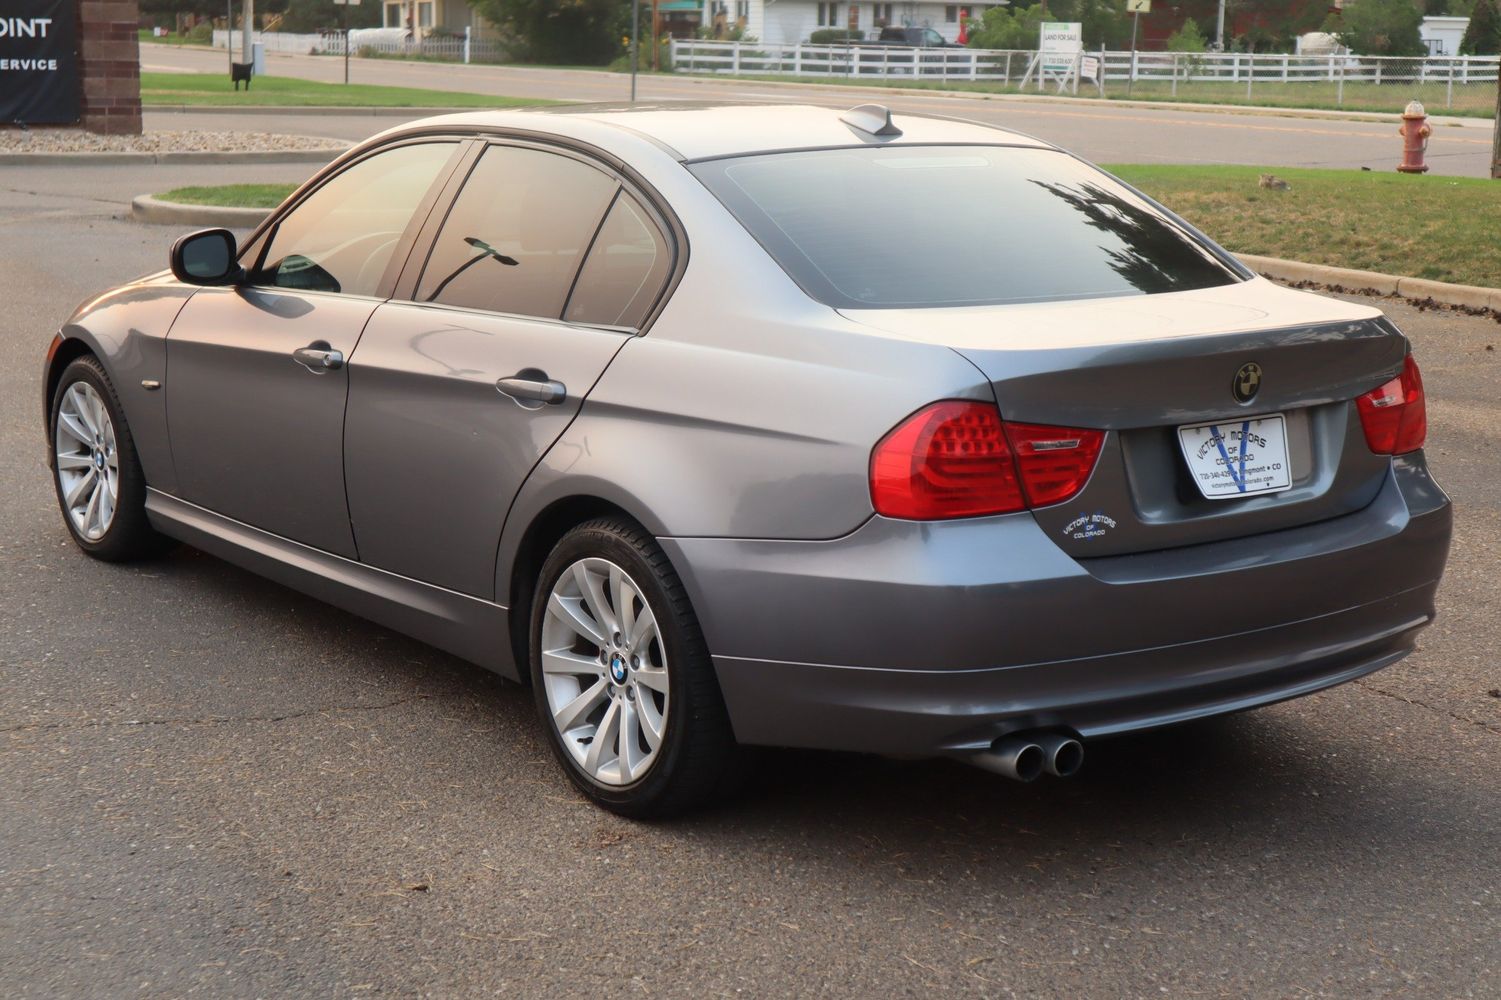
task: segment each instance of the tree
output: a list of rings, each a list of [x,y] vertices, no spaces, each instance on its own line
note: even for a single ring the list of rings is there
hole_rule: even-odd
[[[1131,19],[1124,11],[1124,0],[1049,0],[1045,7],[1040,3],[1025,6],[993,7],[984,12],[977,27],[971,26],[969,45],[976,48],[1036,50],[1040,40],[1040,26],[1043,21],[1078,22],[1082,24],[1082,42],[1086,49],[1097,49],[1101,47],[1121,48],[1130,39]]]
[[[334,5],[333,0],[287,0],[280,30],[295,33],[311,33],[322,29],[342,27],[346,7]],[[349,28],[363,28],[380,26],[382,19],[380,5],[368,2],[346,8]],[[257,12],[261,9],[262,0],[257,0]]]
[[[1332,16],[1326,28],[1343,44],[1356,54],[1380,56],[1424,56],[1428,49],[1421,39],[1419,31],[1422,15],[1412,0],[1356,0],[1343,9],[1342,14]]]
[[[602,65],[620,53],[620,39],[630,33],[630,0],[468,0],[476,10],[514,38],[519,58],[533,62]],[[642,19],[647,22],[641,37],[648,40],[650,33],[648,14]]]
[[[1501,52],[1501,9],[1498,9],[1497,0],[1478,0],[1475,6],[1458,51],[1463,55],[1489,55]]]
[[[1180,52],[1201,53],[1207,50],[1207,40],[1195,20],[1191,18],[1184,22],[1180,29],[1168,37],[1166,44],[1169,51]]]

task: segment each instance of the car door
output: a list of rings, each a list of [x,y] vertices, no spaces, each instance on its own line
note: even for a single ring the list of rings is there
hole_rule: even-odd
[[[496,548],[507,509],[528,473],[570,422],[595,380],[656,304],[674,266],[673,248],[657,215],[609,169],[572,153],[530,145],[497,143],[486,147],[442,220],[433,215],[431,253],[403,274],[396,298],[376,310],[350,362],[345,461],[351,516],[361,558],[374,566],[470,595],[493,597]]]
[[[169,435],[182,499],[297,542],[351,558],[356,556],[345,495],[342,460],[342,429],[348,386],[346,364],[368,320],[392,285],[401,264],[397,250],[410,245],[446,176],[459,160],[460,141],[416,141],[384,148],[351,163],[299,200],[241,255],[248,277],[236,286],[204,288],[192,295],[168,336],[166,394]]]

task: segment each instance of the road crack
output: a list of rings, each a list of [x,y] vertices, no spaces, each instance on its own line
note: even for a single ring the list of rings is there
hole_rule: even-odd
[[[79,722],[33,723],[0,728],[0,733],[58,730],[81,730],[97,728],[125,728],[182,725],[212,725],[258,723],[276,723],[321,714],[381,711],[417,701],[432,699],[432,695],[416,694],[381,703],[358,705],[320,706],[272,715],[173,717],[117,720],[102,719]]]
[[[1485,721],[1466,716],[1438,706],[1378,687],[1368,682],[1356,680],[1354,684],[1364,690],[1414,706],[1423,708],[1435,713],[1443,715],[1455,720],[1475,726],[1501,736],[1501,726],[1491,724]]]

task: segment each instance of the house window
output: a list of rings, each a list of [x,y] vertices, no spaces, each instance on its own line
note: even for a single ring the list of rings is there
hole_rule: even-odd
[[[957,5],[945,5],[945,23],[957,23],[958,19],[958,13],[959,9]]]
[[[399,3],[386,3],[384,7],[384,17],[383,26],[389,28],[396,28],[403,27],[402,14],[402,5]]]
[[[750,6],[749,0],[737,0],[736,7],[736,17],[738,21],[748,21]]]
[[[431,29],[434,25],[434,2],[421,2],[417,4],[417,11],[418,27],[425,29]]]
[[[818,18],[817,22],[820,27],[839,27],[838,2],[819,2],[818,7]]]
[[[880,28],[894,25],[893,14],[893,3],[878,3],[872,5],[874,28]]]

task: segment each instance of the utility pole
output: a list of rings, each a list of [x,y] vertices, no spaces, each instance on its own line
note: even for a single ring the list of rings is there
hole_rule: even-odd
[[[1491,178],[1496,179],[1501,179],[1501,75],[1498,76],[1497,116],[1493,124],[1493,145],[1491,171]]]
[[[248,64],[253,61],[253,52],[252,48],[253,40],[254,0],[243,0],[242,8],[243,24],[242,55],[242,62]]]
[[[652,55],[651,64],[654,72],[659,69],[659,51],[658,36],[660,31],[658,0],[652,0]]]
[[[634,104],[636,100],[637,86],[637,76],[639,63],[638,48],[638,40],[640,20],[640,0],[632,0],[632,21],[630,42],[631,85],[630,90],[630,101]]]
[[[1219,0],[1217,17],[1216,40],[1217,51],[1225,51],[1225,28],[1226,0]]]

